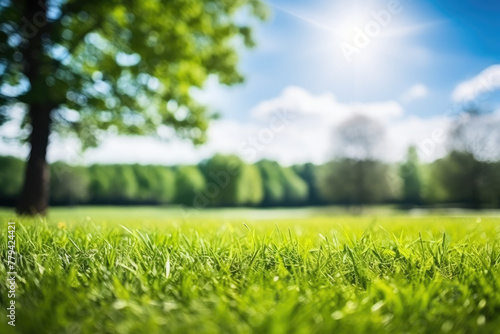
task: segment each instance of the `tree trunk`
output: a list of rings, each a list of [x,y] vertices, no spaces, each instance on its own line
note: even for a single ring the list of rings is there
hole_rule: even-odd
[[[46,92],[47,88],[42,74],[43,50],[42,36],[50,29],[47,20],[47,0],[25,0],[23,13],[23,17],[31,26],[31,32],[22,51],[25,62],[23,72],[31,83],[31,89],[29,96],[29,115],[32,128],[29,140],[31,145],[30,155],[25,170],[25,175],[23,187],[16,211],[20,214],[32,215],[45,212],[48,206],[49,192],[49,167],[46,160],[46,156],[51,120],[51,111],[55,106],[46,100]]]
[[[28,161],[26,166],[24,184],[23,188],[16,211],[20,214],[31,215],[45,213],[48,206],[49,196],[49,184],[50,178],[49,167],[46,158],[51,119],[50,114],[52,108],[41,105],[31,105],[29,114],[31,119],[32,131],[30,138],[31,149]]]

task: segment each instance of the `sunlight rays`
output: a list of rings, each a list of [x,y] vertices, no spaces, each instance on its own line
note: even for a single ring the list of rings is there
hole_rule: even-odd
[[[416,22],[405,11],[405,2],[394,1],[389,4],[358,2],[350,3],[338,2],[330,8],[319,12],[309,13],[280,5],[270,4],[274,9],[303,22],[315,28],[316,32],[310,36],[314,43],[305,51],[310,59],[319,57],[326,68],[337,67],[342,67],[342,70],[349,70],[352,77],[355,81],[368,77],[373,78],[382,75],[393,63],[393,58],[404,53],[403,47],[411,43],[410,39],[435,27],[444,21]]]

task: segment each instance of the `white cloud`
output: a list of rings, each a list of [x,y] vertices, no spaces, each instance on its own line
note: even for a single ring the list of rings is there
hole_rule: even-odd
[[[476,76],[457,85],[453,92],[451,97],[454,102],[467,102],[482,98],[487,94],[499,89],[500,89],[500,64],[496,64],[488,67],[477,75]]]
[[[286,164],[298,163],[308,161],[321,163],[331,158],[331,152],[334,128],[350,117],[357,114],[365,115],[376,120],[386,127],[386,143],[382,159],[390,161],[397,161],[403,159],[409,145],[416,145],[421,148],[422,160],[431,161],[445,154],[446,146],[443,136],[448,132],[449,121],[444,117],[435,117],[424,119],[416,116],[404,117],[404,109],[397,101],[386,101],[366,103],[355,102],[343,103],[338,101],[334,95],[329,93],[318,95],[314,95],[302,88],[292,86],[285,89],[279,97],[259,103],[252,111],[254,118],[262,122],[276,113],[283,110],[290,112],[294,118],[287,127],[276,136],[272,143],[259,150],[258,156],[274,159]],[[420,96],[422,89],[418,88]]]
[[[265,158],[275,160],[286,165],[307,162],[322,163],[332,158],[333,134],[335,127],[354,115],[365,115],[376,120],[386,128],[386,142],[381,158],[388,161],[398,161],[404,157],[408,146],[412,144],[421,147],[422,159],[430,162],[446,153],[446,145],[442,136],[447,133],[450,120],[443,116],[423,119],[416,116],[404,117],[404,109],[398,102],[390,100],[366,103],[356,102],[340,102],[332,93],[314,94],[300,87],[291,86],[284,89],[279,96],[259,103],[251,110],[247,121],[240,121],[223,119],[214,121],[208,131],[208,140],[206,144],[197,148],[188,142],[175,138],[167,142],[148,137],[140,137],[108,136],[98,148],[89,150],[80,157],[77,152],[77,143],[69,139],[62,139],[52,135],[49,150],[49,161],[64,160],[74,163],[122,163],[169,164],[196,163],[217,153],[237,154],[247,161],[252,162]],[[5,146],[0,145],[0,152],[6,152]]]
[[[407,103],[418,99],[424,98],[429,95],[429,91],[428,89],[425,85],[421,84],[415,84],[406,91],[401,97],[402,102],[403,102]]]
[[[442,116],[438,116],[424,119],[416,116],[412,116],[391,124],[387,129],[388,144],[386,149],[389,153],[386,159],[392,161],[400,161],[405,158],[407,150],[410,145],[416,146],[419,153],[419,157],[422,161],[429,162],[441,157],[445,155],[447,151],[447,135],[451,124],[450,120]]]
[[[190,143],[184,140],[176,139],[168,142],[149,137],[113,136],[104,140],[102,144],[97,148],[89,150],[84,154],[84,160],[86,164],[97,163],[130,163],[171,165],[176,164],[194,164],[205,158],[209,157],[213,154],[208,147],[195,147]]]
[[[347,103],[339,102],[333,94],[329,93],[314,95],[301,87],[291,86],[284,89],[280,96],[261,102],[250,111],[250,120],[245,122],[225,119],[215,121],[208,130],[208,143],[197,149],[185,141],[175,140],[168,143],[160,142],[151,138],[111,137],[101,146],[84,154],[86,163],[103,162],[129,162],[173,164],[178,163],[195,163],[216,153],[237,154],[250,163],[264,158],[276,160],[285,165],[310,161],[317,163],[321,163],[329,159],[332,143],[333,129],[352,115],[361,114],[374,118],[384,125],[400,119],[404,112],[400,104],[394,101],[387,101],[368,103],[353,102]]]
[[[265,119],[272,115],[278,111],[283,110],[294,113],[298,116],[311,118],[315,119],[319,118],[329,123],[338,123],[355,113],[365,115],[383,121],[399,117],[403,115],[404,111],[400,104],[395,101],[389,101],[365,103],[356,102],[346,103],[339,102],[333,94],[327,93],[320,95],[314,95],[301,87],[293,86],[289,86],[283,90],[280,96],[260,103],[251,111],[251,115],[260,120]]]

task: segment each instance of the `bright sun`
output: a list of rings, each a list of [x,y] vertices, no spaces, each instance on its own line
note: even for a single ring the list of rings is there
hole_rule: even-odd
[[[386,38],[391,29],[395,28],[397,16],[402,12],[401,8],[397,6],[386,5],[386,8],[375,8],[371,6],[356,4],[342,10],[339,19],[333,23],[333,33],[335,36],[340,50],[346,61],[359,70],[371,70],[379,63],[384,60],[384,55],[393,51],[395,46],[394,39]]]
[[[354,80],[379,77],[385,73],[391,68],[391,61],[398,53],[403,42],[400,38],[402,25],[404,21],[402,3],[395,1],[387,3],[381,2],[353,2],[338,3],[332,8],[312,17],[308,17],[307,21],[319,28],[317,42],[322,49],[326,64],[335,64],[335,67],[342,66],[344,70],[350,71]]]
[[[433,25],[435,23],[427,23],[411,25],[412,19],[406,3],[398,0],[386,2],[374,0],[370,1],[352,0],[346,1],[338,0],[324,8],[306,14],[280,7],[280,10],[305,22],[316,28],[311,36],[306,53],[313,59],[317,59],[319,64],[324,64],[324,69],[332,74],[341,76],[347,80],[357,82],[375,82],[393,72],[395,62],[408,50],[408,45],[412,44],[410,36]]]

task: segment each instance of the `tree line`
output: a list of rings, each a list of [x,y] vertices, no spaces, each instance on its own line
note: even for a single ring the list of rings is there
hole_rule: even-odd
[[[148,204],[153,205],[174,204],[190,206],[197,208],[231,206],[296,206],[338,204],[353,207],[370,204],[395,203],[410,206],[444,204],[474,208],[491,207],[500,207],[500,162],[490,162],[477,160],[474,155],[466,152],[453,151],[443,158],[430,163],[419,163],[416,148],[410,146],[406,160],[398,164],[390,164],[370,158],[342,157],[322,165],[309,163],[285,167],[274,161],[263,160],[253,164],[247,164],[235,155],[217,155],[196,165],[184,166],[171,166],[124,164],[81,166],[71,166],[61,162],[52,163],[51,168],[50,199],[51,205],[77,205],[82,204],[105,205],[135,205]],[[0,159],[0,205],[7,206],[15,205],[22,188],[24,161],[3,155]]]

